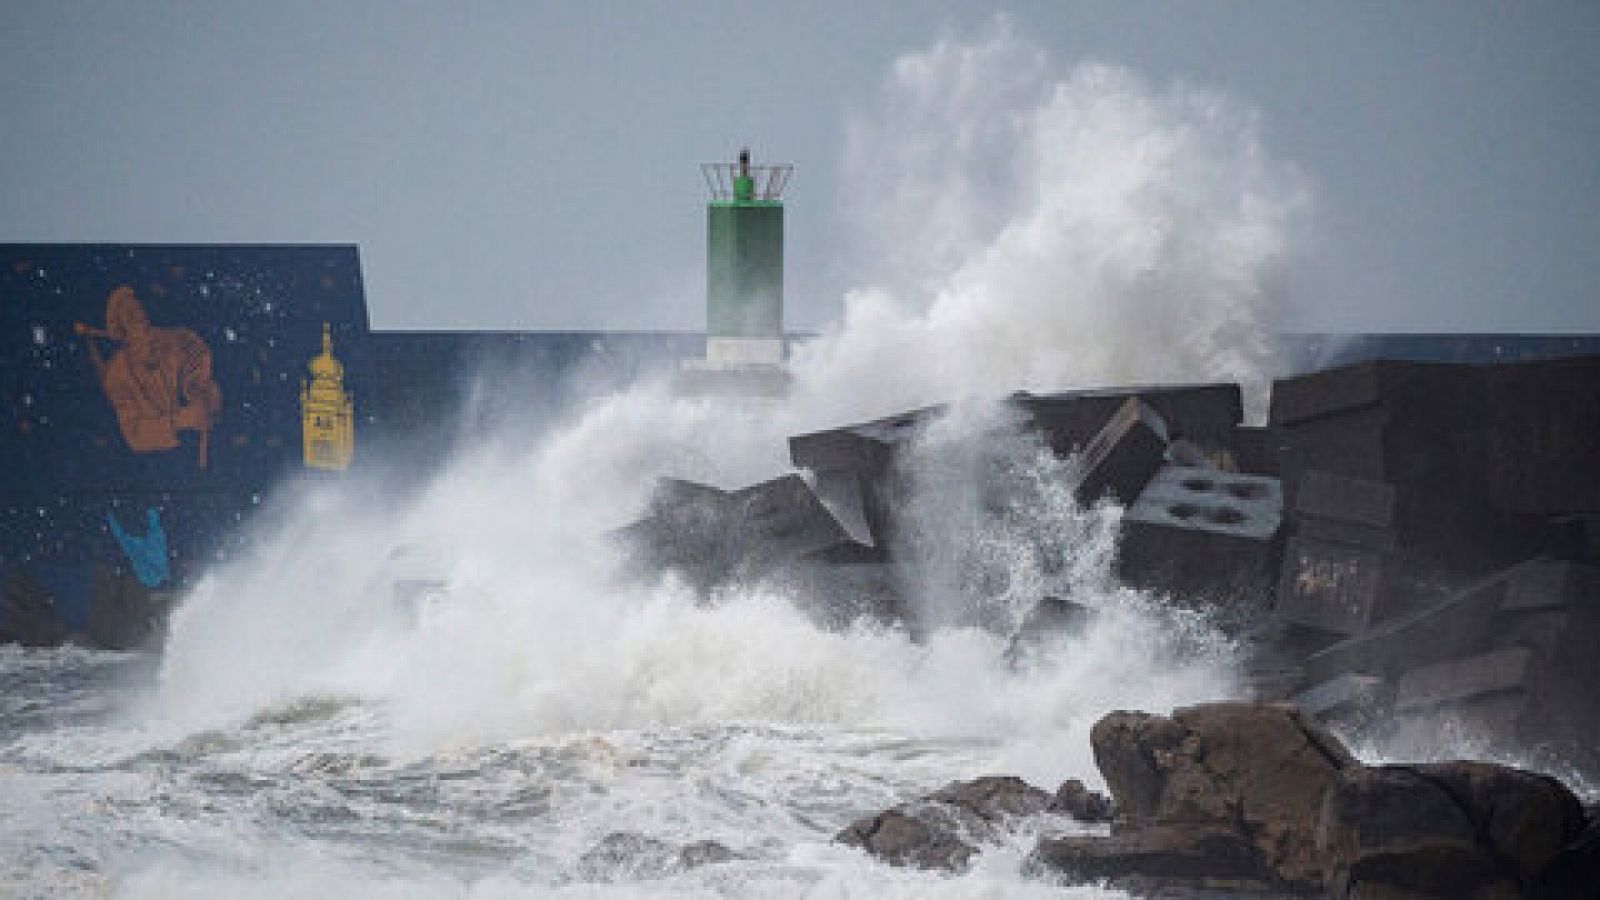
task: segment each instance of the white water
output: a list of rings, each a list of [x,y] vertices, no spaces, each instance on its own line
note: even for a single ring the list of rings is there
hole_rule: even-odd
[[[875,114],[852,124],[848,159],[889,146],[894,176],[865,226],[895,240],[872,251],[885,264],[874,286],[849,295],[841,323],[794,353],[795,393],[783,407],[733,412],[713,402],[674,398],[661,379],[586,400],[555,427],[503,421],[413,492],[372,480],[296,489],[257,525],[249,552],[209,573],[182,602],[155,685],[109,719],[26,728],[0,751],[0,762],[28,776],[7,779],[3,853],[23,885],[50,893],[107,888],[134,896],[490,896],[565,893],[816,896],[1015,896],[1050,889],[1017,873],[1032,835],[986,848],[973,872],[954,878],[893,870],[829,841],[849,820],[960,778],[1011,772],[1049,789],[1069,776],[1096,782],[1087,729],[1111,708],[1166,709],[1235,692],[1229,646],[1203,624],[1117,586],[1108,574],[1119,510],[1072,506],[1069,466],[1027,441],[983,438],[1002,413],[984,396],[1124,382],[1263,379],[1274,286],[1300,193],[1290,172],[1263,154],[1252,117],[1218,95],[1184,86],[1154,87],[1118,68],[1090,64],[1062,73],[1002,21],[972,41],[947,40],[895,62]],[[786,470],[785,436],[944,400],[961,400],[914,453],[918,616],[933,629],[922,643],[895,629],[821,630],[776,588],[752,584],[701,605],[680,585],[622,580],[606,533],[637,515],[657,474],[739,486]],[[582,880],[577,859],[607,833],[625,829],[678,843],[714,838],[748,858],[659,879]],[[1006,663],[1006,627],[1045,591],[1100,609],[1095,626],[1021,668]],[[398,550],[420,545],[448,582],[448,597],[415,624],[389,603]],[[976,493],[983,477],[1002,481],[1001,508]],[[981,599],[971,588],[978,575],[1006,587]],[[69,664],[70,671],[116,665],[98,658]]]

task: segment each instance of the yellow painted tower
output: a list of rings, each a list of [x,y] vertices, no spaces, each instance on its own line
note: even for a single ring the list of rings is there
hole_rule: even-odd
[[[344,366],[333,356],[330,325],[324,322],[321,353],[309,362],[310,381],[302,381],[301,401],[304,456],[304,465],[309,468],[344,471],[350,463],[354,452],[354,422],[353,397],[343,386]]]

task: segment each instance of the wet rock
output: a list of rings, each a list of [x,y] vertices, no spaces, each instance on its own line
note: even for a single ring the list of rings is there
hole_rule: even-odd
[[[1587,824],[1578,836],[1568,843],[1535,879],[1532,889],[1534,895],[1545,900],[1589,900],[1600,895],[1600,809],[1591,806],[1587,811]]]
[[[1010,818],[1035,815],[1046,810],[1051,804],[1051,795],[1014,776],[987,776],[967,782],[955,782],[929,796],[928,801],[950,805],[970,813],[986,823],[999,824]]]
[[[835,841],[860,848],[891,865],[958,872],[964,870],[977,850],[974,843],[993,837],[998,829],[1014,819],[1036,815],[1051,808],[1052,795],[1013,776],[988,776],[968,782],[955,782],[928,796],[856,821],[837,834]]]
[[[719,842],[706,840],[680,846],[635,832],[614,832],[607,835],[578,859],[575,874],[578,879],[586,881],[610,881],[651,879],[664,877],[701,866],[725,862],[738,858],[737,854]]]
[[[1326,860],[1327,887],[1332,897],[1432,897],[1445,898],[1536,897],[1535,884],[1583,829],[1582,809],[1571,793],[1553,778],[1498,765],[1476,762],[1349,767],[1340,772],[1328,791],[1320,817],[1318,845]]]
[[[1070,779],[1061,785],[1052,799],[1048,810],[1053,813],[1064,814],[1084,823],[1105,823],[1113,820],[1113,806],[1110,798],[1099,792],[1088,789],[1078,779]]]
[[[1174,891],[1189,889],[1188,895],[1195,895],[1194,889],[1223,890],[1261,893],[1276,889],[1270,872],[1265,871],[1251,842],[1235,827],[1218,825],[1158,825],[1109,836],[1076,836],[1042,839],[1024,864],[1024,871],[1033,876],[1048,875],[1074,883],[1100,880],[1142,896],[1169,896]]]
[[[957,872],[965,869],[977,848],[956,836],[960,826],[947,811],[922,809],[914,807],[897,807],[853,823],[837,835],[835,840],[848,846],[858,847],[890,865]]]
[[[1262,869],[1284,886],[1320,886],[1324,872],[1316,847],[1317,814],[1324,792],[1341,770],[1359,765],[1337,740],[1290,705],[1210,704],[1177,710],[1171,717],[1125,712],[1112,713],[1096,724],[1091,735],[1096,761],[1110,789],[1121,827],[1135,830],[1157,825],[1233,828],[1255,848]]]

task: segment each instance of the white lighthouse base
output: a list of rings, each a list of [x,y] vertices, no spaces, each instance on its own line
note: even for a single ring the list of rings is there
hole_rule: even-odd
[[[730,338],[708,337],[706,343],[706,363],[713,367],[758,365],[781,366],[784,361],[784,343],[781,339],[757,338]]]
[[[778,398],[787,394],[791,378],[784,365],[784,342],[780,339],[738,338],[719,338],[707,337],[706,358],[689,360],[684,363],[674,382],[678,392],[685,395],[757,398]]]

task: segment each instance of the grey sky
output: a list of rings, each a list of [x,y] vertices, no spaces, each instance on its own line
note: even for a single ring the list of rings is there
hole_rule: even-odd
[[[349,242],[361,244],[374,325],[401,328],[697,328],[703,320],[703,194],[698,163],[725,158],[746,142],[761,160],[795,162],[789,209],[789,323],[811,328],[837,314],[842,290],[851,285],[838,186],[846,115],[870,109],[890,62],[943,36],[979,31],[1000,8],[1063,68],[1085,57],[1126,66],[1159,83],[1178,78],[1220,89],[1261,111],[1268,150],[1302,168],[1317,192],[1312,236],[1295,271],[1296,326],[1338,330],[1600,331],[1600,2],[1075,3],[837,2],[424,3],[402,2],[11,2],[0,5],[0,162],[0,241]]]

